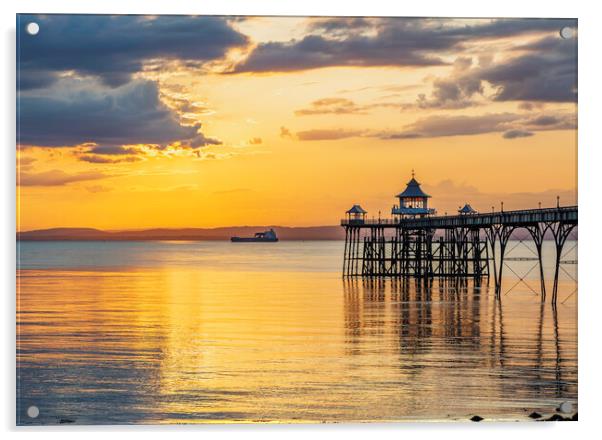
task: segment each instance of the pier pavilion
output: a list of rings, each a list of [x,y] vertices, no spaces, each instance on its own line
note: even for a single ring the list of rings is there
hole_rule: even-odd
[[[526,210],[479,213],[467,204],[454,216],[437,216],[435,209],[428,206],[429,195],[423,192],[413,174],[403,193],[396,195],[400,203],[392,208],[392,217],[387,219],[366,219],[366,211],[358,205],[353,206],[341,222],[346,234],[343,264],[343,277],[363,277],[472,278],[477,282],[493,274],[496,296],[500,297],[502,289],[502,278],[506,248],[512,234],[517,229],[526,229],[534,241],[539,265],[541,297],[543,302],[547,295],[543,268],[542,249],[544,237],[547,233],[551,234],[555,244],[556,253],[551,302],[556,303],[558,291],[558,281],[563,247],[571,232],[578,225],[578,210],[576,206],[530,209]]]

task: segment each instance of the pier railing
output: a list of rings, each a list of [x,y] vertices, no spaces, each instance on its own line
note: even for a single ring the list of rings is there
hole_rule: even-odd
[[[514,231],[519,228],[527,230],[534,241],[540,272],[541,298],[545,301],[546,291],[542,255],[544,238],[551,235],[554,241],[556,253],[552,295],[552,303],[556,305],[559,275],[564,244],[578,223],[578,206],[493,212],[488,213],[407,218],[368,219],[348,218],[340,221],[345,230],[344,264],[343,276],[412,276],[417,277],[450,276],[460,278],[470,275],[476,277],[489,276],[489,267],[492,262],[496,298],[500,298],[502,290],[502,279],[506,247]],[[385,234],[385,229],[395,229],[395,235]],[[438,229],[441,235],[438,240],[433,240]]]
[[[568,207],[548,208],[497,212],[448,216],[435,216],[419,218],[391,219],[341,219],[341,226],[360,227],[391,227],[412,229],[429,228],[482,227],[494,225],[517,226],[529,225],[541,222],[552,222],[577,223],[578,217],[578,206],[566,206]]]

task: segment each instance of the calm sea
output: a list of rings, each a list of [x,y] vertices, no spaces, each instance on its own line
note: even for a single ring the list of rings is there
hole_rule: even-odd
[[[540,303],[537,262],[514,260],[533,256],[533,245],[510,241],[501,302],[494,299],[492,285],[445,283],[420,284],[411,280],[347,281],[341,278],[343,242],[230,243],[222,242],[19,242],[17,317],[17,424],[121,424],[223,422],[320,422],[430,420],[467,420],[475,414],[490,420],[530,420],[526,415],[535,410],[547,416],[565,400],[577,405],[577,319],[576,264],[562,264],[558,307]],[[554,244],[545,242],[545,268],[548,279],[553,271]],[[565,260],[576,260],[575,242],[567,242]],[[33,405],[39,407],[39,417],[29,418],[26,410]]]

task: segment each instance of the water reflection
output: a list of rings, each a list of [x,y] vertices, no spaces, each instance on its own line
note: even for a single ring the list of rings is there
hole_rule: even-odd
[[[473,413],[489,418],[526,419],[529,411],[549,412],[566,399],[574,402],[577,396],[576,302],[570,301],[555,310],[528,292],[515,291],[497,302],[486,283],[480,285],[473,282],[364,279],[341,280],[339,273],[297,272],[246,272],[174,267],[170,263],[160,268],[132,270],[23,270],[19,271],[18,352],[18,413],[22,416],[31,403],[41,407],[38,420],[20,419],[20,423],[58,423],[62,417],[80,423],[165,423],[233,421],[365,421],[447,419],[465,420]]]
[[[428,370],[425,375],[436,371],[452,383],[457,380],[457,397],[470,401],[482,402],[483,398],[500,399],[499,405],[513,405],[542,404],[546,398],[567,399],[576,398],[576,341],[571,326],[560,327],[557,307],[532,301],[507,299],[500,301],[490,294],[488,284],[464,280],[371,279],[359,280],[344,280],[346,337],[349,342],[347,355],[361,355],[360,343],[375,331],[379,336],[392,335],[397,341],[400,370],[414,369],[413,379],[427,384],[430,380],[416,374],[418,370]],[[566,359],[562,358],[565,343],[570,354]],[[471,386],[479,390],[478,396],[469,392]],[[563,330],[567,337],[560,335]]]

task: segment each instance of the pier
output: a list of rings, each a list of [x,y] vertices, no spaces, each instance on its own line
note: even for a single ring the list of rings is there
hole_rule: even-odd
[[[435,209],[428,207],[429,195],[424,193],[413,175],[405,191],[398,195],[399,203],[392,208],[392,218],[366,219],[366,210],[355,204],[340,223],[345,230],[345,242],[343,264],[343,277],[411,277],[429,279],[436,277],[445,278],[473,278],[476,282],[493,277],[496,298],[500,298],[502,290],[502,279],[508,242],[515,231],[519,229],[527,230],[534,243],[539,271],[541,300],[546,301],[546,286],[543,266],[542,247],[545,236],[550,235],[554,242],[556,253],[551,299],[553,305],[557,302],[559,273],[562,262],[561,257],[564,246],[571,233],[578,223],[578,207],[574,206],[547,208],[479,213],[467,204],[454,215],[437,216]]]

